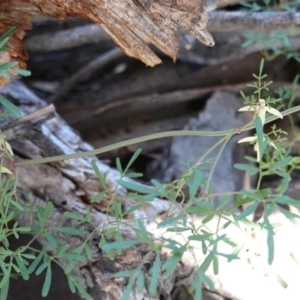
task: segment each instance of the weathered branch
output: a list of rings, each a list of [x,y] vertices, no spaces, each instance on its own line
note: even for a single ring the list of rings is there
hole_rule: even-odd
[[[300,28],[300,13],[274,12],[275,13],[269,12],[253,13],[247,12],[228,12],[222,11],[209,13],[210,18],[208,22],[207,29],[213,32],[238,31],[265,31],[269,32],[277,30],[295,30]],[[103,41],[109,39],[109,36],[96,24],[90,24],[76,27],[71,29],[63,30],[56,32],[42,34],[33,36],[26,39],[26,48],[32,53],[42,53],[69,48],[85,44]]]
[[[300,13],[278,12],[260,12],[256,13],[246,12],[211,12],[209,15],[210,18],[207,27],[208,30],[213,32],[214,31],[272,31],[279,30],[284,31],[291,30],[295,30],[300,28]]]

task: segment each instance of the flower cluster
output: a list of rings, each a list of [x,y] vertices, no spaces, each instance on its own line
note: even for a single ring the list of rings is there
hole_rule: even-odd
[[[274,115],[280,117],[278,118],[283,118],[282,114],[277,110],[271,107],[267,107],[265,100],[261,99],[260,99],[258,104],[251,106],[247,106],[243,107],[238,111],[251,111],[255,112],[255,116],[257,116],[261,119],[262,125],[263,126],[264,126],[266,117],[266,112],[267,112]],[[259,150],[257,138],[256,134],[255,136],[252,136],[244,138],[238,141],[238,143],[248,142],[253,143],[254,143],[254,149],[257,153],[257,161],[260,161],[260,157],[261,157]],[[274,143],[270,141],[271,142],[268,143],[276,149],[276,147]]]

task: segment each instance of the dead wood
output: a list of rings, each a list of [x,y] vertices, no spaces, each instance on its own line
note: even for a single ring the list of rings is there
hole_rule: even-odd
[[[214,36],[218,32],[232,32],[235,36],[239,36],[238,31],[263,31],[270,32],[278,30],[285,30],[294,31],[299,28],[300,18],[299,13],[274,12],[270,13],[263,13],[237,12],[217,11],[209,13],[210,18],[207,25],[207,29],[214,32]],[[26,49],[32,53],[42,53],[79,46],[84,44],[93,43],[109,39],[109,36],[97,24],[84,24],[84,25],[69,29],[65,29],[54,32],[35,35],[26,39]],[[179,30],[178,35],[179,47],[185,33],[183,31]]]
[[[212,37],[205,29],[208,19],[207,11],[213,9],[216,5],[218,1],[200,1],[175,2],[171,4],[164,5],[166,2],[154,0],[149,1],[117,0],[71,0],[62,2],[58,0],[52,1],[39,0],[37,1],[16,1],[5,0],[0,2],[0,16],[2,23],[0,29],[0,33],[3,33],[12,26],[17,26],[19,29],[10,39],[8,43],[9,50],[6,54],[1,56],[1,62],[8,62],[13,60],[17,60],[19,64],[18,68],[24,68],[28,55],[22,40],[24,35],[24,30],[31,30],[31,20],[33,15],[42,15],[62,19],[72,16],[84,18],[88,18],[101,26],[112,39],[124,52],[128,56],[137,58],[149,66],[153,66],[162,62],[155,53],[149,48],[148,44],[152,44],[175,60],[176,60],[178,49],[178,44],[174,32],[179,24],[180,25],[202,42],[211,47],[214,43]],[[1,87],[5,81],[1,81],[0,84]]]
[[[210,21],[207,26],[208,30],[213,31],[274,31],[278,30],[283,31],[294,31],[299,29],[300,23],[300,13],[282,12],[261,12],[257,13],[249,12],[214,12],[209,14],[210,18]]]

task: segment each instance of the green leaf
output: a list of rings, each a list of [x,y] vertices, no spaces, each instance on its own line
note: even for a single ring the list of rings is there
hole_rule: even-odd
[[[88,260],[92,260],[92,252],[90,246],[86,243],[84,247],[85,249],[86,255]]]
[[[239,170],[246,171],[248,171],[251,176],[256,174],[257,172],[258,174],[259,169],[257,167],[245,164],[242,164],[238,163],[233,165],[235,166],[234,167]]]
[[[85,221],[87,220],[82,216],[78,214],[76,214],[72,212],[65,212],[64,215],[69,218],[84,222]]]
[[[149,195],[142,195],[135,193],[128,193],[127,196],[128,198],[133,199],[139,201],[148,202],[153,200],[153,196]]]
[[[85,289],[84,289],[79,285],[76,286],[79,292],[84,298],[86,300],[93,300],[93,298],[87,293]]]
[[[300,209],[300,201],[292,198],[288,196],[281,195],[276,197],[269,199],[273,202],[282,204],[291,205],[296,207]]]
[[[274,207],[275,206],[271,204],[267,204],[265,207],[264,218],[263,226],[267,231],[267,235],[268,253],[268,263],[271,265],[274,259],[274,231],[273,227],[270,222],[268,218],[271,214],[273,211]]]
[[[6,39],[10,37],[15,31],[16,33],[17,28],[18,27],[14,26],[12,27],[6,31],[6,32],[2,34],[0,38],[0,42],[1,42]]]
[[[5,45],[8,41],[9,38],[8,37],[4,38],[1,37],[0,42],[0,48],[2,52],[3,50],[3,49]]]
[[[257,208],[259,203],[257,202],[254,203],[249,206],[238,216],[237,220],[241,220],[244,219],[255,212]]]
[[[70,275],[67,275],[68,283],[70,289],[72,293],[75,293],[76,292],[76,288],[72,278]]]
[[[4,299],[3,300],[7,299],[9,286],[10,280],[10,278],[9,277],[5,277],[1,280],[3,280],[1,289],[0,290],[0,299]]]
[[[228,202],[230,200],[231,196],[230,194],[226,194],[228,195],[224,195],[221,200],[217,208],[217,210],[219,210],[225,206]]]
[[[106,186],[106,179],[107,175],[106,173],[102,174],[100,173],[99,169],[95,160],[92,160],[91,163],[93,169],[97,177],[105,190]]]
[[[123,213],[123,217],[126,215],[128,215],[135,211],[139,209],[143,206],[144,206],[144,203],[141,203],[137,204],[131,207]]]
[[[57,231],[65,233],[71,235],[79,236],[83,236],[87,233],[84,231],[79,229],[68,227],[53,227],[52,229]]]
[[[143,173],[135,173],[131,172],[133,173],[128,173],[123,177],[132,178],[136,178],[144,176],[143,175]]]
[[[167,231],[170,232],[176,232],[178,233],[187,231],[191,231],[191,228],[187,227],[170,227],[172,228],[167,228]]]
[[[262,199],[261,195],[260,195],[256,192],[245,190],[244,189],[239,192],[244,196],[257,201],[261,201]]]
[[[122,204],[118,201],[114,201],[112,206],[114,211],[114,215],[116,219],[116,220],[120,220],[122,217]]]
[[[89,201],[92,203],[98,202],[96,203],[98,203],[102,200],[106,193],[105,191],[98,193],[92,197],[93,198]]]
[[[258,163],[257,162],[256,158],[248,156],[245,156],[244,158],[249,161],[254,163]]]
[[[46,239],[51,246],[55,249],[58,247],[58,244],[56,239],[47,231],[45,231],[44,234],[45,239]]]
[[[193,175],[193,176],[192,180],[188,183],[189,191],[189,197],[192,198],[195,196],[198,189],[203,179],[203,172],[201,170],[197,169],[196,169]]]
[[[143,272],[138,272],[137,277],[137,288],[138,292],[142,293],[141,292],[143,291],[145,284],[145,282]]]
[[[66,244],[62,246],[59,250],[57,254],[57,256],[61,256],[62,254],[66,252],[66,250],[71,246],[67,244]],[[75,251],[76,250],[72,251],[75,252]]]
[[[276,162],[277,163],[274,163],[270,170],[275,170],[281,168],[290,164],[292,160],[292,157],[288,156],[290,157],[287,157],[281,160]]]
[[[232,247],[237,247],[238,245],[232,241],[227,237],[225,237],[221,240]]]
[[[212,203],[204,201],[198,201],[194,203],[200,205],[198,206],[192,206],[188,207],[185,209],[186,213],[195,214],[204,215],[202,214],[207,214],[211,212],[213,208],[212,205]]]
[[[18,267],[20,270],[22,277],[24,280],[28,280],[29,278],[28,270],[27,269],[25,265],[24,261],[21,256],[16,256],[15,259],[17,263]]]
[[[290,181],[290,178],[283,178],[281,181],[280,185],[276,188],[276,192],[280,194],[286,193],[284,192],[288,189]]]
[[[206,241],[207,240],[207,236],[205,235],[200,234],[196,234],[194,235],[190,235],[188,236],[188,240],[202,241]]]
[[[268,263],[271,265],[274,259],[274,233],[273,228],[269,221],[266,221],[267,236],[268,252]]]
[[[260,63],[259,72],[259,77],[263,76],[262,75],[264,64],[264,59],[262,58]]]
[[[70,259],[69,260],[82,262],[86,261],[86,260],[85,256],[79,254],[73,253],[64,253],[60,256],[66,259]]]
[[[181,216],[177,216],[173,217],[169,217],[159,223],[158,224],[159,229],[161,227],[163,227],[168,226],[172,224],[177,223],[180,217]]]
[[[131,166],[140,154],[142,151],[141,147],[140,149],[139,147],[132,156],[130,160],[127,165],[125,170],[124,173],[126,173]],[[127,177],[129,176],[127,175],[126,175]]]
[[[47,270],[46,275],[43,286],[42,291],[42,296],[45,297],[48,295],[50,289],[52,277],[51,265],[49,263]]]
[[[4,63],[0,64],[0,71],[13,71],[12,68],[16,66],[17,66],[18,63],[16,62],[6,62],[8,63]]]
[[[42,224],[39,224],[43,227],[45,226],[49,218],[52,213],[53,207],[53,203],[51,202],[47,202],[47,203],[42,214],[42,216],[40,222]]]
[[[131,277],[123,293],[123,295],[121,299],[122,300],[126,300],[130,299],[130,294],[133,288],[134,280],[136,278],[132,277]]]
[[[205,273],[212,262],[214,257],[212,256],[214,255],[210,252],[206,257],[205,259],[199,268],[201,271],[201,272]]]
[[[219,267],[219,265],[218,256],[214,256],[213,261],[213,269],[214,275],[218,275]]]
[[[168,191],[163,184],[158,181],[154,179],[152,179],[151,182],[157,189],[158,191],[158,193],[160,197],[164,197],[169,198],[169,195],[171,191]]]
[[[192,286],[191,285],[190,292],[193,293],[194,293],[194,300],[202,300],[203,298],[202,285],[202,274],[201,270],[198,269],[196,274],[195,279]]]
[[[22,253],[21,256],[27,259],[31,259],[32,260],[36,258],[36,256],[31,254],[26,253]]]
[[[128,240],[126,241],[121,241],[109,243],[106,244],[101,247],[104,251],[110,250],[114,250],[123,249],[129,248],[139,243],[141,243],[137,240]]]
[[[0,102],[3,106],[10,114],[16,118],[20,118],[21,117],[21,113],[20,112],[16,106],[1,95],[0,96]]]
[[[287,288],[288,286],[288,284],[276,273],[275,272],[275,277],[276,279],[280,284],[283,288]]]
[[[160,274],[160,258],[159,254],[156,254],[156,257],[153,265],[151,269],[150,268],[151,276],[149,287],[149,293],[151,296],[155,296],[157,292],[157,290]]]
[[[15,73],[21,76],[22,76],[26,77],[31,75],[31,72],[29,70],[17,69],[13,69],[13,71],[12,69],[13,73]]]
[[[174,271],[182,257],[182,254],[184,253],[180,253],[176,252],[177,253],[173,253],[173,255],[168,258],[163,264],[163,269],[165,270],[164,274],[164,278],[169,278],[174,272]]]
[[[42,253],[41,251],[39,254],[34,260],[31,264],[27,271],[28,271],[28,275],[29,274],[33,273],[41,261],[44,255],[43,251]]]
[[[241,89],[240,92],[240,93],[243,99],[247,101],[248,98],[247,97]]]
[[[218,211],[214,211],[210,213],[202,220],[203,225],[204,224],[205,224],[212,220],[213,219],[217,212]]]
[[[298,223],[297,219],[300,219],[300,216],[289,211],[283,208],[278,205],[277,208],[284,216],[294,224],[297,225],[299,225],[299,221]]]
[[[120,158],[117,158],[116,161],[116,166],[118,170],[121,175],[123,174],[123,172],[121,164]]]
[[[64,269],[65,274],[69,277],[70,276],[72,276],[70,273],[74,268],[75,267],[77,263],[76,261],[72,261],[67,267],[67,268]]]
[[[273,173],[286,179],[290,180],[291,178],[289,174],[289,173],[278,170],[272,170]]]
[[[86,215],[87,221],[91,222],[92,218],[91,213],[91,208],[92,207],[88,206],[86,208]]]
[[[136,183],[123,180],[117,180],[117,183],[124,187],[124,188],[140,193],[149,194],[157,196],[160,194],[155,190],[151,188],[144,185],[138,184]]]
[[[19,203],[11,199],[10,199],[9,203],[20,211],[24,211],[24,207]]]
[[[20,227],[16,228],[16,231],[24,233],[26,232],[30,232],[31,231],[31,227]]]
[[[40,267],[36,270],[35,274],[37,275],[40,275],[48,266],[50,263],[51,262],[47,261],[45,262],[39,266]]]
[[[134,275],[137,271],[137,269],[130,269],[132,270],[128,270],[120,271],[114,274],[114,277],[119,278],[126,277],[130,277]]]

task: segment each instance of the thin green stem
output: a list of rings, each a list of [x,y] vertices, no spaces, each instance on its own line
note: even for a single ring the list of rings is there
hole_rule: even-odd
[[[225,140],[226,140],[226,136],[225,136],[208,149],[197,161],[194,165],[194,166],[192,167],[186,172],[185,176],[178,181],[177,188],[177,193],[175,199],[177,198],[185,183],[185,179],[184,177],[189,176],[193,173],[194,168],[196,168],[203,160],[207,155],[217,147]],[[172,202],[168,210],[167,214],[168,216],[173,206],[173,202]]]
[[[64,160],[80,158],[85,157],[98,155],[107,152],[120,148],[139,143],[152,140],[169,137],[182,136],[224,136],[240,131],[236,129],[229,129],[231,130],[219,131],[170,131],[158,133],[147,135],[140,137],[131,139],[113,144],[108,146],[93,150],[84,152],[65,155],[54,156],[52,157],[42,158],[30,160],[26,160],[16,163],[17,166],[23,166],[37,164],[55,162]],[[297,106],[282,112],[283,117],[284,116],[300,111],[300,106]],[[279,118],[276,116],[272,116],[266,119],[265,124],[273,121]],[[243,131],[252,130],[255,126],[253,124],[244,127]]]
[[[208,177],[206,185],[206,190],[210,189],[209,188],[209,185],[212,178],[213,173],[220,158],[227,144],[233,135],[233,134],[229,135],[228,135],[223,144],[219,150],[217,155],[215,159],[214,160],[213,164]]]

